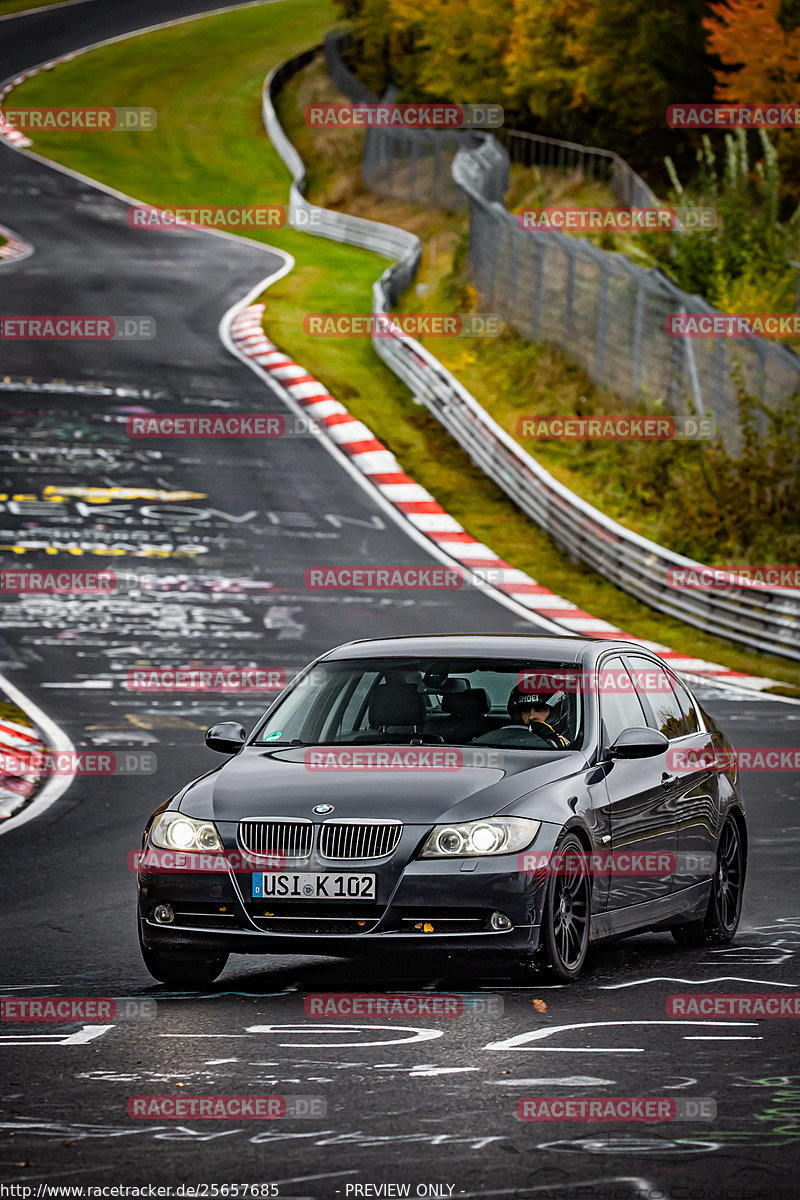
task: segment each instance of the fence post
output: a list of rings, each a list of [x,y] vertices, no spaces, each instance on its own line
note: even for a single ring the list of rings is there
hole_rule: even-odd
[[[750,339],[755,342],[755,346],[757,361],[756,380],[758,402],[763,404],[765,400],[767,369],[767,344],[762,338]],[[768,434],[768,423],[766,413],[760,410],[756,414],[756,422],[760,439]]]
[[[506,298],[506,307],[512,306],[512,310],[516,307],[517,287],[517,279],[520,256],[519,250],[520,240],[523,235],[515,220],[508,222],[509,232],[509,246],[510,266],[508,278],[508,294]]]
[[[446,207],[446,202],[447,196],[452,187],[452,183],[450,179],[443,180],[441,177],[441,168],[440,139],[436,137],[432,137],[433,153],[433,164],[432,169],[433,181],[433,185],[437,194],[441,197]]]
[[[410,139],[411,146],[411,150],[409,170],[409,187],[411,200],[416,202],[417,198],[417,176],[418,154],[418,140],[413,137],[404,140],[407,146]]]
[[[632,378],[632,386],[634,394],[641,392],[643,368],[643,343],[644,323],[646,306],[643,282],[641,278],[637,278],[637,283],[634,319]]]
[[[567,334],[571,337],[574,317],[574,287],[575,265],[575,256],[570,248],[567,260],[567,273],[565,291],[565,329]]]
[[[726,400],[727,372],[725,365],[725,340],[719,336],[715,339],[714,362],[714,378],[713,411],[716,428],[721,429],[721,415],[725,412]]]
[[[687,364],[695,402],[697,415],[701,417],[706,417],[706,410],[703,400],[702,391],[696,366],[693,346],[691,337],[685,337],[685,351]]]
[[[679,411],[679,403],[681,392],[684,356],[680,352],[678,337],[670,337],[670,361],[668,387],[669,403],[670,411],[674,413]],[[686,313],[685,305],[680,305],[679,312]]]
[[[541,322],[540,316],[541,310],[541,299],[543,283],[543,266],[544,250],[541,237],[535,233],[531,233],[531,237],[535,238],[533,302],[532,340],[536,339],[539,333]]]
[[[603,382],[605,378],[605,361],[608,321],[608,296],[609,270],[605,263],[602,263],[600,269],[600,278],[597,301],[597,319],[594,364],[594,374],[597,382]]]

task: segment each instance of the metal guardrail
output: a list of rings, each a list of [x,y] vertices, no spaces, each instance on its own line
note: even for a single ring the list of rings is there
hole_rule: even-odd
[[[338,212],[311,204],[305,199],[306,171],[300,155],[284,133],[276,114],[272,98],[287,81],[318,54],[322,47],[316,46],[274,69],[265,81],[262,100],[262,110],[265,127],[276,150],[293,176],[290,191],[289,220],[295,223],[299,211],[307,218],[301,226],[308,233],[368,249],[388,258],[398,260],[394,269],[402,291],[413,279],[419,265],[422,249],[421,242],[415,235],[396,227]]]
[[[648,605],[710,633],[759,650],[800,660],[800,592],[768,588],[727,592],[673,590],[667,582],[670,567],[704,571],[703,564],[674,553],[624,528],[562,485],[504,431],[445,367],[424,346],[398,330],[396,336],[374,336],[374,350],[438,419],[474,461],[506,494],[571,556]],[[272,96],[319,51],[319,46],[273,70],[264,85],[263,118],[272,142],[292,174],[290,211],[317,215],[303,226],[309,232],[370,249],[399,261],[387,268],[373,286],[373,313],[387,314],[416,274],[422,247],[417,236],[387,225],[313,206],[304,198],[305,166],[283,131],[275,113]],[[454,169],[461,185],[469,189],[486,176],[487,160],[496,152],[487,139],[475,151],[460,151]]]

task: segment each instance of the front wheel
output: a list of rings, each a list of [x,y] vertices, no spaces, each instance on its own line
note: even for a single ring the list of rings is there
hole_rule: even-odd
[[[671,932],[676,944],[683,946],[721,945],[731,942],[738,927],[741,911],[745,873],[745,855],[743,839],[738,823],[732,816],[727,816],[718,843],[715,869],[706,914],[702,919],[673,927]]]
[[[160,982],[187,988],[206,985],[214,982],[223,971],[229,956],[227,952],[210,956],[170,957],[147,947],[142,942],[140,933],[140,947],[144,964],[151,976]]]
[[[556,852],[563,861],[563,873],[551,873],[547,885],[542,915],[540,948],[538,965],[544,974],[558,981],[570,981],[578,976],[583,967],[589,944],[591,912],[591,884],[585,861],[586,849],[574,834],[567,833],[556,847]]]

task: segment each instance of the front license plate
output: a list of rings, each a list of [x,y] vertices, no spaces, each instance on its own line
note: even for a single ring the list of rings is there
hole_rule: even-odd
[[[251,895],[253,899],[293,899],[304,900],[315,899],[338,900],[374,900],[376,893],[376,875],[355,873],[257,872],[252,874],[252,886]]]

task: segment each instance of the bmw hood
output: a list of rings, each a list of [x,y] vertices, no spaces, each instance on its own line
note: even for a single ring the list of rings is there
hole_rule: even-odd
[[[249,746],[216,770],[194,781],[181,793],[175,806],[195,818],[234,823],[244,818],[306,817],[317,820],[383,818],[415,824],[471,820],[493,815],[532,791],[586,769],[586,760],[580,752],[561,753],[472,747],[430,746],[371,746],[270,749]],[[321,804],[333,807],[316,815],[313,809]]]

